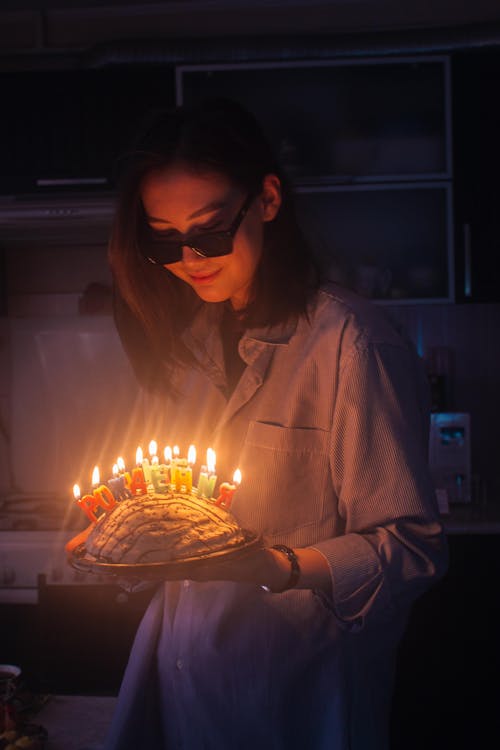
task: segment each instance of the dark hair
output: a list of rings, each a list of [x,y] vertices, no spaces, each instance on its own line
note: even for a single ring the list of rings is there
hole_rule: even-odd
[[[125,349],[140,380],[147,387],[155,390],[164,389],[177,366],[194,364],[190,353],[182,343],[180,334],[189,324],[201,301],[189,285],[144,258],[139,250],[140,230],[145,220],[140,194],[141,181],[151,171],[179,161],[198,171],[211,171],[227,177],[232,183],[248,192],[260,192],[265,174],[276,174],[282,182],[282,205],[275,219],[264,224],[263,250],[252,286],[249,303],[243,313],[243,323],[246,327],[276,324],[306,314],[308,301],[317,283],[314,263],[296,219],[290,186],[255,118],[235,101],[213,98],[190,108],[179,107],[173,110],[154,113],[130,152],[123,157],[116,212],[109,247],[109,259],[115,283],[115,320]]]

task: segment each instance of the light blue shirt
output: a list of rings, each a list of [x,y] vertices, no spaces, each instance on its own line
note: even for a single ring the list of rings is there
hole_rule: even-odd
[[[315,750],[386,750],[396,649],[412,602],[447,568],[446,548],[427,465],[428,415],[425,383],[414,352],[379,309],[334,285],[318,293],[307,320],[270,329],[246,331],[238,347],[246,367],[230,399],[226,400],[222,348],[218,333],[220,305],[204,305],[185,339],[200,363],[200,371],[180,374],[178,384],[187,395],[166,405],[165,426],[182,441],[213,445],[217,449],[219,477],[229,477],[237,465],[244,477],[231,508],[243,527],[257,531],[265,544],[283,543],[293,547],[314,547],[325,556],[331,571],[331,596],[300,589],[270,595],[257,586],[227,582],[173,582],[160,585],[137,633],[106,750],[140,747],[218,750],[261,748]]]

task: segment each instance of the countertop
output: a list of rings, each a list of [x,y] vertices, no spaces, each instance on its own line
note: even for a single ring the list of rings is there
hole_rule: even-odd
[[[447,534],[452,535],[468,534],[469,535],[500,534],[500,505],[486,504],[482,505],[472,504],[466,505],[454,505],[450,506],[450,512],[446,514],[442,514],[441,519]]]
[[[116,704],[117,698],[108,696],[55,695],[50,697],[48,701],[32,720],[43,727],[48,731],[48,741],[46,745],[46,750],[101,750]]]

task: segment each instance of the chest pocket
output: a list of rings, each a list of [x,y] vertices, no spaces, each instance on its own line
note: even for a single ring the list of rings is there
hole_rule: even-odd
[[[235,498],[234,509],[241,524],[268,536],[285,534],[304,526],[317,523],[323,518],[325,511],[325,498],[329,475],[328,446],[330,437],[328,432],[315,429],[291,428],[260,422],[250,422],[241,457],[243,483]]]

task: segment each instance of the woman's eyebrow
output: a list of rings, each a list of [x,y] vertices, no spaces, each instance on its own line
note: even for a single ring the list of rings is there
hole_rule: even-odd
[[[207,213],[212,213],[223,208],[227,205],[227,200],[215,200],[211,202],[191,213],[188,217],[189,220],[196,218],[203,215]],[[166,219],[154,217],[150,215],[146,214],[146,219],[151,222],[166,224],[171,224],[172,222]]]

